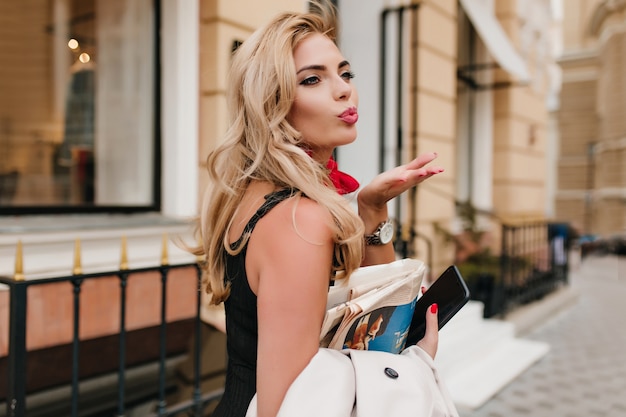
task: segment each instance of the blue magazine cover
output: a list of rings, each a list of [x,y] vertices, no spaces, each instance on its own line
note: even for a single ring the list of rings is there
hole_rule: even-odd
[[[351,349],[384,351],[398,354],[404,349],[416,302],[418,298],[425,269],[423,262],[412,259],[404,259],[388,264],[360,268],[347,282],[339,283],[340,287],[329,290],[329,300],[320,338],[320,346],[336,349]]]
[[[394,353],[399,353],[404,349],[417,298],[407,304],[395,306],[387,306],[376,309],[362,316],[352,324],[344,340],[343,348],[366,350],[384,351]]]

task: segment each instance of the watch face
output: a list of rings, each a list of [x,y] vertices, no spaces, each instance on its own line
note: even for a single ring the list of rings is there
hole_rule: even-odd
[[[386,244],[388,243],[392,240],[394,233],[394,228],[392,223],[388,222],[383,225],[380,231],[380,240],[382,244]]]

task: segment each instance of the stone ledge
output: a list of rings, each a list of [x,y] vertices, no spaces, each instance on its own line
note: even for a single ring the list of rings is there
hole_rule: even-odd
[[[109,215],[51,216],[43,218],[3,219],[0,223],[0,275],[11,277],[14,271],[17,242],[21,241],[23,248],[23,266],[26,279],[34,279],[71,274],[73,264],[75,240],[79,239],[81,244],[81,265],[85,273],[117,270],[120,264],[121,244],[122,237],[127,238],[127,251],[129,267],[134,268],[146,267],[159,265],[162,248],[162,238],[166,233],[169,239],[168,252],[170,264],[181,264],[195,261],[195,257],[178,246],[176,242],[179,238],[188,244],[193,244],[193,225],[187,220],[168,218],[158,214],[142,214],[138,215]]]

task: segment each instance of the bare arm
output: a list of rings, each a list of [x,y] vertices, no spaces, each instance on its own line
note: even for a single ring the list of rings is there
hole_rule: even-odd
[[[291,199],[278,205],[259,222],[249,244],[247,264],[252,286],[257,295],[258,329],[257,400],[259,417],[273,417],[277,414],[286,392],[291,384],[318,351],[320,330],[325,310],[333,252],[332,232],[327,225],[330,219],[329,215],[310,199],[302,198],[297,203],[294,228],[293,208],[297,200]]]
[[[419,156],[411,162],[381,173],[360,191],[357,198],[359,214],[364,222],[366,235],[372,233],[380,223],[388,219],[387,202],[419,184],[423,181],[443,171],[441,167],[427,165],[437,157],[436,153],[429,152]],[[362,265],[372,265],[391,262],[395,260],[394,246],[390,243],[382,246],[366,246],[364,259]]]

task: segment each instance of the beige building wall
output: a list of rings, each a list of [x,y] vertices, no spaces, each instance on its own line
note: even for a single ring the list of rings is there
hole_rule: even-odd
[[[586,54],[586,57],[580,57],[571,59],[565,58],[561,59],[560,63],[564,73],[560,103],[560,108],[557,115],[560,132],[560,153],[557,171],[558,175],[558,192],[556,196],[556,213],[558,217],[570,221],[579,231],[588,231],[592,226],[591,206],[588,197],[588,191],[593,181],[593,162],[589,156],[590,146],[596,140],[599,120],[596,110],[597,82],[598,63],[596,54]]]
[[[547,174],[545,160],[547,117],[545,98],[541,93],[531,91],[529,87],[516,87],[495,92],[494,119],[495,130],[494,151],[494,210],[503,221],[512,221],[544,218],[545,180]]]
[[[599,0],[575,0],[568,4],[564,17],[564,55],[560,61],[563,72],[563,89],[558,117],[561,131],[561,157],[559,163],[559,191],[557,195],[557,213],[576,224],[581,232],[607,236],[624,232],[626,225],[626,120],[624,113],[626,102],[626,51],[626,4],[622,2],[603,2]]]
[[[590,36],[589,25],[591,15],[601,0],[573,0],[564,9],[563,31],[564,53],[559,62],[563,72],[563,83],[559,108],[557,115],[560,133],[560,152],[558,166],[558,189],[555,206],[557,216],[571,222],[574,227],[583,233],[588,233],[595,228],[593,224],[593,209],[590,190],[593,180],[593,161],[590,157],[591,146],[597,139],[599,120],[596,107],[599,69],[599,63],[595,39]]]
[[[528,85],[522,86],[511,76],[502,72],[497,73],[497,79],[513,82],[512,87],[494,90],[494,136],[493,175],[494,195],[493,210],[502,221],[511,222],[545,218],[545,209],[547,168],[546,159],[548,119],[548,112],[546,104],[547,89],[549,84],[545,68],[551,57],[538,53],[546,46],[541,43],[547,41],[541,38],[522,44],[524,34],[526,21],[524,16],[520,16],[520,0],[499,0],[495,2],[496,16],[513,44],[525,59],[532,80]]]
[[[626,27],[626,19],[623,13],[617,12],[604,23],[614,27],[623,26],[611,33],[602,33],[599,57],[601,70],[598,86],[598,112],[600,120],[597,143],[594,147],[593,159],[594,173],[594,190],[593,201],[594,226],[598,233],[608,236],[626,231],[626,119],[625,115],[626,103]]]
[[[564,50],[565,54],[587,50],[595,47],[597,42],[591,35],[589,28],[591,17],[598,6],[604,0],[567,0],[563,9],[564,15],[563,34]]]
[[[440,233],[435,232],[435,224],[449,225],[455,216],[454,199],[450,197],[455,195],[455,178],[458,174],[455,169],[456,127],[456,108],[457,24],[458,2],[454,0],[427,0],[420,3],[418,14],[417,80],[418,106],[411,116],[417,119],[417,154],[433,149],[439,153],[436,162],[445,168],[445,173],[428,180],[417,188],[416,225],[417,232],[425,239],[419,238],[415,240],[416,257],[422,259],[430,253],[433,272],[442,271],[454,260],[454,249],[443,237]],[[427,245],[428,240],[433,246],[429,249]]]

